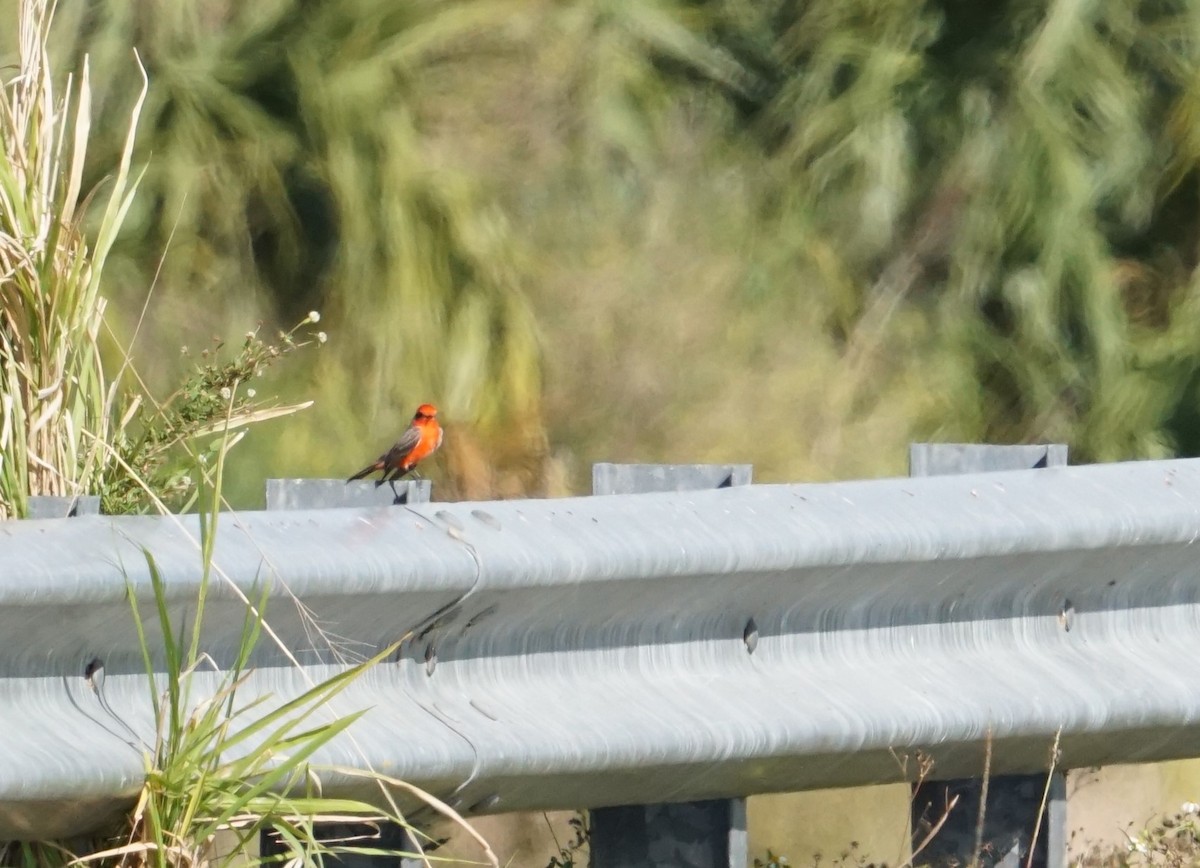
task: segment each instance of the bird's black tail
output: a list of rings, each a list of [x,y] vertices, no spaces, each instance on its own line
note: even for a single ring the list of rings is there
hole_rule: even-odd
[[[349,477],[346,481],[347,482],[359,480],[376,470],[381,469],[380,463],[376,462],[364,468],[355,474]]]

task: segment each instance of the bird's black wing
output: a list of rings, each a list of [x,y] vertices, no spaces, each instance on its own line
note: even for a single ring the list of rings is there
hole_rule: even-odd
[[[401,436],[382,458],[385,466],[389,468],[399,466],[407,455],[416,447],[420,440],[422,432],[417,426],[410,426]]]

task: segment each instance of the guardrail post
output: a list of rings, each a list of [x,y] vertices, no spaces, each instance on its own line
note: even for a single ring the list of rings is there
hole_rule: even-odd
[[[396,483],[394,494],[391,485],[377,486],[370,480],[348,483],[339,479],[268,479],[266,483],[266,509],[271,510],[287,510],[382,506],[430,502],[432,483],[428,480],[406,480]],[[397,824],[387,823],[377,825],[349,823],[328,823],[317,826],[316,833],[321,840],[362,839],[377,834],[375,841],[363,841],[364,845],[391,850],[411,850],[412,846],[406,830]],[[420,862],[391,856],[354,854],[325,859],[325,864],[351,868],[415,868]],[[264,831],[260,837],[260,853],[264,855],[281,855],[284,849]]]
[[[1022,868],[1028,863],[1030,839],[1037,822],[1047,784],[1046,774],[996,776],[987,781],[980,865]],[[944,781],[929,781],[914,790],[911,818],[914,846],[927,835],[931,823],[937,821],[952,797],[960,798],[946,822],[919,857],[921,863],[936,865],[972,865],[979,832],[980,803],[984,782],[981,778]],[[1066,466],[1067,445],[1057,444],[1003,446],[964,444],[911,444],[910,449],[910,476],[930,476]],[[1064,772],[1055,771],[1050,778],[1048,795],[1031,864],[1037,868],[1066,868],[1066,789]]]
[[[100,497],[92,495],[61,496],[47,495],[36,495],[28,497],[28,519],[47,519],[100,514]]]
[[[281,510],[384,506],[408,503],[428,503],[431,497],[431,482],[426,479],[396,482],[394,494],[390,485],[376,486],[370,479],[348,483],[339,479],[267,479],[266,484],[266,509]]]
[[[592,868],[655,868],[665,866],[684,868],[746,868],[748,853],[745,798],[680,803],[599,808],[591,811],[590,862]],[[712,489],[751,484],[751,465],[628,465],[601,463],[593,466],[593,495],[604,495]]]

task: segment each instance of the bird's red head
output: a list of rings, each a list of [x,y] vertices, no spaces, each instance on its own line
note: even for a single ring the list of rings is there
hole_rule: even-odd
[[[422,403],[417,409],[414,420],[432,419],[436,418],[438,411],[435,405],[427,403]]]

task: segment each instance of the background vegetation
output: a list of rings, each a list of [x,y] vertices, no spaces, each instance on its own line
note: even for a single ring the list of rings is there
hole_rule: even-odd
[[[344,475],[389,443],[421,400],[437,401],[452,429],[435,475],[441,497],[584,491],[591,460],[753,461],[758,480],[820,479],[901,472],[908,440],[1068,441],[1077,462],[1198,453],[1197,160],[1200,156],[1200,1],[1014,0],[508,0],[334,0],[330,2],[198,0],[168,5],[109,0],[61,5],[51,54],[70,69],[88,52],[97,117],[126,120],[142,83],[129,47],[139,48],[150,80],[133,164],[146,172],[106,266],[107,322],[126,341],[152,288],[133,363],[156,372],[160,389],[179,381],[180,345],[239,338],[259,320],[289,324],[318,309],[329,345],[281,373],[284,396],[316,398],[312,410],[260,426],[230,459],[240,501],[256,503],[264,475]],[[82,189],[91,190],[120,159],[127,125],[96,122]],[[0,59],[16,50],[0,27]]]

